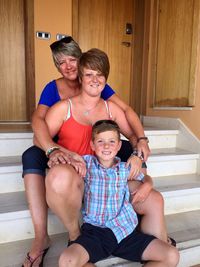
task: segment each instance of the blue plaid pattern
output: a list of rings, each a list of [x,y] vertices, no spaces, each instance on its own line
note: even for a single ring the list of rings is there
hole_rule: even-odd
[[[137,215],[129,201],[130,196],[127,182],[127,178],[131,169],[125,167],[125,163],[120,161],[120,159],[116,157],[117,163],[110,168],[105,168],[100,164],[95,156],[87,155],[83,157],[86,162],[87,168],[87,173],[85,179],[84,206],[82,211],[83,215],[83,221],[90,224],[101,227],[107,227],[111,229],[115,235],[118,243],[127,236],[134,230],[138,223]],[[145,176],[141,173],[137,178],[137,180],[142,180]]]

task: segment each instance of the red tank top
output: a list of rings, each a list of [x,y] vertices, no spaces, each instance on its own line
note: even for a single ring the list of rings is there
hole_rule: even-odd
[[[75,152],[82,156],[83,155],[88,155],[86,154],[92,155],[94,154],[90,146],[90,142],[92,133],[92,125],[84,125],[78,122],[73,118],[72,111],[72,103],[70,99],[69,100],[69,106],[66,120],[61,127],[58,134],[58,144],[66,148],[71,151]],[[111,118],[112,118],[107,102],[105,100],[105,105],[110,119]]]

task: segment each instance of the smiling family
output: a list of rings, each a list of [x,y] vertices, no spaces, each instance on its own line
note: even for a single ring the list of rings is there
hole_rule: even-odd
[[[50,246],[50,239],[47,229],[47,213],[48,207],[58,216],[68,232],[69,236],[68,246],[61,255],[59,261],[59,267],[95,266],[92,264],[111,255],[134,261],[142,261],[145,266],[177,266],[179,259],[179,254],[174,240],[167,237],[164,215],[164,206],[163,199],[160,193],[153,189],[152,180],[146,173],[146,161],[150,153],[147,139],[144,134],[144,130],[136,113],[120,99],[106,83],[109,73],[109,61],[107,55],[99,49],[91,49],[83,54],[77,43],[69,36],[51,44],[51,48],[54,62],[62,77],[47,84],[43,91],[37,108],[33,115],[32,124],[35,145],[26,150],[22,155],[24,184],[35,233],[35,238],[22,266],[29,267],[43,266],[43,260]],[[126,141],[120,141],[119,131],[131,142],[133,150],[129,154],[130,144]],[[83,224],[80,229],[79,221],[80,212],[82,206]]]

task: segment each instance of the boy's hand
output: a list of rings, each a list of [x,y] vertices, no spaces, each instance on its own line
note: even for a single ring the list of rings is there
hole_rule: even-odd
[[[140,158],[136,156],[130,156],[126,164],[126,167],[130,166],[129,165],[131,166],[130,173],[128,179],[129,180],[134,180],[139,174],[141,172],[142,162]]]

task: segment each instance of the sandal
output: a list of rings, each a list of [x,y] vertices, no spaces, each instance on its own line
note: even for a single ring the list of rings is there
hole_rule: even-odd
[[[44,258],[47,253],[49,249],[49,247],[47,248],[40,252],[40,253],[34,260],[29,254],[28,252],[26,258],[26,259],[30,265],[30,267],[32,267],[34,263],[40,256],[41,258],[41,260],[38,266],[39,267],[43,267],[43,264]],[[21,266],[24,267],[24,264]]]
[[[169,236],[167,240],[168,244],[169,244],[175,247],[176,247],[176,241],[172,238],[170,237]]]

